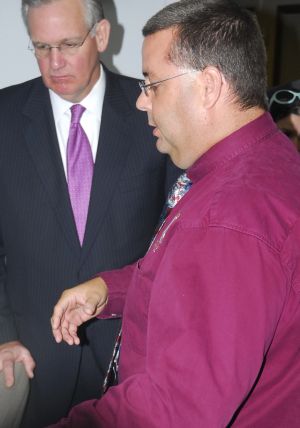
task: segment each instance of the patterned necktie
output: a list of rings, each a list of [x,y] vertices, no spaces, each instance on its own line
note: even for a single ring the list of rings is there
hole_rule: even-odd
[[[155,238],[156,234],[161,228],[165,221],[171,210],[188,191],[192,184],[191,180],[188,177],[186,173],[182,173],[177,179],[170,190],[166,201],[161,213],[154,237]]]
[[[69,193],[80,244],[82,245],[84,236],[87,218],[90,195],[93,173],[93,159],[90,144],[85,132],[80,123],[80,119],[86,108],[78,104],[76,104],[71,107],[71,122],[67,147],[67,172]]]
[[[157,234],[164,224],[165,221],[171,210],[188,191],[192,185],[192,181],[188,177],[186,173],[182,173],[178,178],[172,187],[168,194],[168,196],[164,206],[157,226],[153,237],[149,247],[150,248]],[[118,366],[120,351],[121,344],[122,328],[121,328],[116,340],[112,356],[106,376],[103,385],[103,392],[105,393],[109,387],[118,384]]]

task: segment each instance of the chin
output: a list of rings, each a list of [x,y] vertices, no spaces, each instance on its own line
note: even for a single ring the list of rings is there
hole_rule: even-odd
[[[72,92],[73,92],[71,85],[70,85],[66,82],[53,82],[51,86],[54,88],[52,89],[62,93],[69,94]]]
[[[167,144],[165,144],[163,140],[160,139],[162,138],[158,138],[156,142],[156,147],[159,152],[163,154],[169,154],[169,150],[168,149]]]
[[[76,97],[74,94],[74,90],[66,85],[52,85],[51,89],[59,96],[64,99],[71,102],[76,102]]]

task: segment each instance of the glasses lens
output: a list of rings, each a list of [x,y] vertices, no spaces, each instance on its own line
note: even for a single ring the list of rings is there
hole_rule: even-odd
[[[49,56],[49,50],[39,48],[35,48],[34,52],[36,56],[36,57],[41,58],[43,58],[47,56],[48,54]]]
[[[294,93],[287,90],[281,90],[276,93],[276,98],[275,98],[277,102],[284,103],[289,103],[293,101],[295,96]]]

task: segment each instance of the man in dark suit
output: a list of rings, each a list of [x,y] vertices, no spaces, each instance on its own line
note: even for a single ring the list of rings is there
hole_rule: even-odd
[[[24,18],[41,73],[41,77],[0,91],[0,331],[0,370],[8,387],[14,382],[13,368],[16,362],[23,362],[27,375],[31,378],[29,398],[22,423],[22,427],[39,428],[57,420],[64,415],[74,403],[99,396],[120,321],[112,320],[91,322],[82,332],[82,347],[57,346],[51,335],[49,320],[53,306],[63,290],[86,280],[100,271],[121,267],[141,257],[147,248],[160,213],[168,186],[175,178],[177,171],[168,172],[166,157],[158,153],[145,114],[136,110],[135,104],[139,91],[136,80],[111,73],[99,63],[99,54],[107,48],[110,26],[104,16],[100,0],[22,0]],[[90,143],[94,166],[85,230],[82,243],[77,231],[68,188],[68,170],[67,151],[72,105],[80,103],[85,109],[80,123]]]

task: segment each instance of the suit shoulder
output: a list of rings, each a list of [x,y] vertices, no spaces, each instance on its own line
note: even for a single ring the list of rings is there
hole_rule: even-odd
[[[106,72],[110,88],[118,88],[118,90],[122,92],[124,96],[132,101],[133,98],[136,102],[136,100],[140,93],[140,89],[138,84],[139,80],[135,78],[120,74],[114,73],[106,69]]]
[[[119,84],[123,84],[131,86],[131,85],[133,86],[138,85],[138,81],[140,81],[136,78],[121,74],[116,73],[109,70],[105,68],[106,73],[108,73],[110,77],[110,78],[115,79],[121,83]]]
[[[33,88],[40,85],[43,85],[42,80],[39,76],[38,78],[32,79],[24,82],[0,89],[0,106],[6,106],[10,103],[15,103],[15,102],[19,104],[25,101],[28,97]]]

